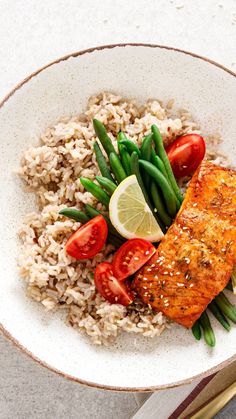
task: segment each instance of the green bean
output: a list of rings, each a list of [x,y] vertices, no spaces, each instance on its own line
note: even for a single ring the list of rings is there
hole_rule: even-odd
[[[87,214],[90,218],[93,218],[98,215],[102,215],[106,221],[108,225],[109,224],[111,223],[109,218],[102,212],[94,208],[90,205],[89,204],[85,204],[85,210]]]
[[[124,245],[125,240],[120,238],[116,235],[114,235],[114,234],[110,232],[110,228],[108,226],[109,231],[108,235],[108,239],[109,243],[113,245],[118,249],[122,246],[123,243]]]
[[[96,119],[93,119],[93,124],[96,134],[100,141],[102,145],[108,156],[109,158],[110,153],[114,153],[117,154],[110,138],[107,133],[105,126],[102,123],[102,122]]]
[[[143,194],[144,197],[147,204],[151,210],[158,223],[164,233],[166,231],[165,227],[159,217],[157,213],[155,213],[153,206],[145,187],[140,173],[139,167],[139,163],[138,154],[135,152],[134,151],[131,155],[131,171],[136,177]]]
[[[132,141],[126,138],[126,136],[122,133],[123,134],[123,138],[119,137],[120,138],[119,141],[121,144],[125,145],[130,155],[134,152],[136,152],[138,155],[138,157],[141,157],[141,154],[139,149],[137,145]]]
[[[117,136],[118,143],[119,142],[120,142],[124,140],[125,141],[131,141],[129,140],[128,139],[126,135],[123,131],[120,131]]]
[[[169,160],[164,147],[162,138],[159,130],[157,126],[156,125],[152,125],[151,129],[152,129],[154,143],[156,148],[156,152],[159,156],[163,162],[169,179],[169,181],[177,198],[181,205],[183,198],[173,173]]]
[[[195,340],[200,340],[201,338],[202,332],[201,334],[201,329],[199,321],[196,321],[192,327],[192,332],[194,336],[197,339]]]
[[[127,150],[125,146],[122,144],[121,143],[118,139],[120,133],[119,133],[117,138],[118,142],[117,140],[118,149],[120,157],[121,157],[121,152],[123,149],[124,148]]]
[[[160,157],[156,155],[154,150],[152,150],[151,157],[151,163],[158,168],[168,181],[169,183],[170,184],[168,176],[163,162]]]
[[[110,165],[113,173],[118,183],[121,183],[126,177],[126,173],[121,163],[119,158],[115,153],[111,152],[109,156]]]
[[[97,162],[102,176],[107,178],[111,181],[114,182],[114,179],[113,179],[106,161],[105,158],[97,141],[94,144],[94,149],[96,157]]]
[[[85,189],[89,192],[99,201],[106,206],[110,205],[109,204],[110,198],[108,194],[104,191],[97,185],[92,181],[89,179],[82,177],[81,176],[80,181],[81,183]]]
[[[107,134],[106,130],[104,126],[99,120],[95,119],[93,119],[93,123],[95,131],[105,150],[109,158],[111,168],[116,178],[119,183],[126,177],[126,175],[119,158],[111,141],[111,140]]]
[[[151,160],[152,144],[152,134],[148,134],[150,135],[145,136],[142,142],[142,144],[140,150],[141,154],[141,158],[144,160],[150,161]]]
[[[215,302],[213,300],[208,306],[209,310],[212,312],[215,317],[228,332],[231,328],[231,327],[228,321],[222,313]]]
[[[169,214],[172,218],[174,218],[177,212],[177,200],[175,195],[168,182],[161,172],[151,163],[143,160],[139,160],[139,163],[141,167],[145,169],[145,170],[155,181],[161,189],[162,191],[167,210],[168,210]]]
[[[111,180],[105,177],[100,176],[96,176],[96,179],[98,182],[105,190],[108,194],[110,196],[112,195],[117,187]]]
[[[84,213],[83,212],[78,210],[74,208],[65,208],[61,210],[60,209],[59,214],[72,219],[83,224],[89,221],[90,218]]]
[[[149,162],[150,162],[151,158],[152,142],[152,134],[147,135],[149,136],[144,137],[141,147],[140,151],[141,153],[141,159],[145,160]],[[142,170],[142,172],[144,183],[147,189],[148,190],[149,190],[151,182],[151,179],[148,173],[145,172],[145,170]]]
[[[152,181],[150,190],[153,202],[159,216],[165,226],[170,226],[172,222],[171,218],[168,215],[162,201],[162,198],[157,186],[154,181]]]
[[[85,205],[85,210],[89,217],[92,218],[93,218],[98,215],[102,215],[107,223],[109,232],[109,234],[116,238],[116,243],[120,243],[119,244],[120,247],[124,242],[125,241],[124,239],[117,231],[113,226],[108,216],[107,216],[102,212],[94,208],[88,204]]]
[[[152,147],[151,154],[151,163],[154,164],[154,160],[156,156],[156,153],[154,149]]]
[[[233,291],[233,289],[232,284],[231,279],[226,286],[227,289],[231,291]]]
[[[201,316],[199,320],[202,327],[205,341],[209,346],[214,347],[215,345],[215,337],[213,329],[212,329],[210,321],[206,311],[204,311]]]
[[[222,291],[220,294],[219,294],[215,297],[215,301],[217,305],[225,316],[229,318],[233,323],[236,323],[236,309],[230,302],[224,294]]]
[[[136,175],[137,180],[142,191],[145,199],[149,207],[154,211],[152,205],[151,201],[147,192],[144,185],[139,169],[139,165],[138,154],[134,151],[131,155],[131,170],[132,174]]]
[[[125,146],[124,145],[119,143],[119,140],[118,143],[118,147],[121,159],[121,162],[124,169],[128,177],[129,176],[131,175],[130,159],[130,156]]]

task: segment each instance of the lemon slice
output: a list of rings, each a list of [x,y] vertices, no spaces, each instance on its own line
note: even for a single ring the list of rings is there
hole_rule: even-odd
[[[120,234],[127,239],[134,238],[142,238],[152,242],[157,242],[163,237],[163,233],[152,212],[146,202],[135,175],[131,175],[121,182],[112,195],[109,205],[109,213],[110,219],[113,225]]]
[[[236,267],[234,266],[233,272],[231,276],[232,286],[234,295],[236,295]]]

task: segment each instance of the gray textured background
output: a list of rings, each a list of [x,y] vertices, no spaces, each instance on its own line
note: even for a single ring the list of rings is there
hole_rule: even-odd
[[[0,0],[0,99],[4,96],[13,86],[33,71],[56,58],[74,51],[98,45],[121,42],[142,42],[163,44],[189,50],[211,58],[234,70],[236,69],[236,0],[219,1],[211,0],[75,0],[24,0]],[[79,386],[60,377],[39,366],[20,352],[0,335],[0,419],[24,418],[43,419],[59,418],[128,419],[137,406],[134,396],[129,394],[106,392]],[[236,418],[236,401],[232,401],[217,417],[230,419]]]
[[[127,418],[137,407],[134,396],[130,394],[107,392],[81,386],[76,383],[67,380],[55,374],[40,366],[23,354],[9,342],[0,336],[0,419],[27,419],[31,418],[36,419],[63,418],[72,419],[70,418],[121,419]]]

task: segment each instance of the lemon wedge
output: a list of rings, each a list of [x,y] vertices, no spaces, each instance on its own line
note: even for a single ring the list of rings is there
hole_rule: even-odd
[[[146,202],[135,175],[131,175],[121,182],[112,195],[109,205],[109,213],[110,219],[113,225],[120,234],[127,239],[134,238],[142,238],[152,242],[159,242],[164,235],[152,212]]]

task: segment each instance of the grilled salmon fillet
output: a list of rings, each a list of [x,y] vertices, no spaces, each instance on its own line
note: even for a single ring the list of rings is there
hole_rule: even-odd
[[[213,164],[204,160],[193,177],[187,190],[185,198],[174,222],[162,240],[155,254],[142,269],[137,273],[132,286],[144,302],[151,305],[153,309],[163,312],[168,318],[190,329],[214,297],[225,288],[230,278],[236,259],[236,172]]]

